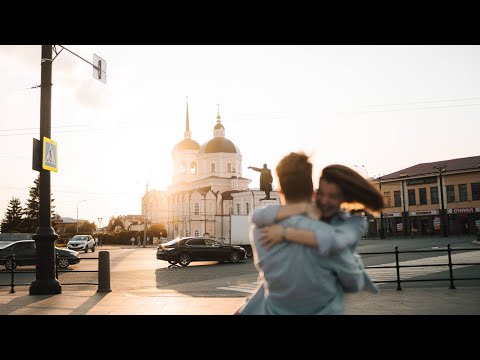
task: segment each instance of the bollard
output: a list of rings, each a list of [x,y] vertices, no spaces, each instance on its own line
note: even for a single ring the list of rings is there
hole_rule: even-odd
[[[451,248],[450,244],[447,244],[448,257],[448,261],[450,280],[450,285],[449,289],[456,289],[456,287],[454,285],[453,270],[453,266],[451,258]]]
[[[14,293],[16,292],[14,288],[15,286],[14,282],[14,278],[15,270],[13,266],[12,265],[11,274],[11,288],[10,293]],[[15,262],[15,254],[13,254],[12,259],[12,264],[16,263]]]
[[[396,266],[397,284],[397,289],[398,291],[402,290],[401,286],[400,271],[399,258],[398,253],[399,255],[398,246],[396,246],[395,249]]]
[[[97,292],[111,292],[110,285],[110,272],[109,251],[99,251],[98,274],[98,288]]]

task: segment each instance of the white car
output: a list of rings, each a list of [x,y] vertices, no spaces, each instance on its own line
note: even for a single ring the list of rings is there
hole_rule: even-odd
[[[93,253],[95,251],[95,247],[96,247],[95,241],[92,236],[88,235],[75,235],[68,243],[67,245],[68,249],[74,250],[77,251],[84,250],[86,254],[90,248]]]

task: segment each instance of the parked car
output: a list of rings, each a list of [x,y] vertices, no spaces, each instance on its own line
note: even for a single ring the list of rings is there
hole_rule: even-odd
[[[31,265],[35,265],[36,261],[36,244],[34,240],[22,240],[11,243],[0,249],[0,265],[4,265],[7,270],[15,269],[18,266]],[[70,265],[76,264],[80,262],[79,252],[55,247],[56,253],[58,256],[57,265],[61,268],[66,268]],[[15,261],[13,258],[15,255]]]
[[[246,252],[241,246],[236,246],[226,245],[222,243],[208,238],[200,237],[186,237],[184,238],[177,238],[158,246],[156,255],[157,259],[167,261],[171,264],[176,264],[178,263],[183,266],[188,266],[189,263],[193,261],[228,261],[234,263],[246,258]]]
[[[68,249],[73,250],[79,251],[82,250],[86,252],[84,253],[87,253],[89,249],[94,253],[96,245],[95,241],[92,236],[88,235],[75,235],[67,244]]]

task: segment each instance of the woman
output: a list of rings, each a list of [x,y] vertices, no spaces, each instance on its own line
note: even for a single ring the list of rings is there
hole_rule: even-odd
[[[256,292],[237,313],[244,314],[343,314],[345,310],[344,292],[353,292],[365,289],[376,292],[376,288],[363,270],[363,265],[359,256],[353,253],[353,249],[366,228],[366,221],[360,217],[351,217],[340,211],[340,204],[344,201],[358,201],[377,211],[384,204],[380,194],[365,186],[368,182],[355,172],[359,178],[351,178],[353,170],[336,165],[326,168],[322,174],[317,198],[318,210],[313,209],[309,204],[313,190],[311,175],[312,166],[305,154],[291,153],[282,159],[276,168],[281,190],[282,206],[274,206],[257,210],[252,217],[253,233],[252,243],[254,250],[255,264],[259,271],[260,285]],[[321,215],[328,223],[297,215],[306,213]],[[271,224],[276,220],[281,222],[265,230],[260,227]],[[362,188],[362,194],[355,193]]]

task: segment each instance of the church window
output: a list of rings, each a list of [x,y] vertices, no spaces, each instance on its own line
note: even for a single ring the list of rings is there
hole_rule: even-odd
[[[191,173],[192,175],[196,175],[197,173],[197,166],[196,162],[192,162],[191,165]]]

